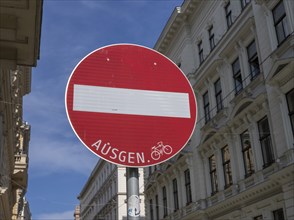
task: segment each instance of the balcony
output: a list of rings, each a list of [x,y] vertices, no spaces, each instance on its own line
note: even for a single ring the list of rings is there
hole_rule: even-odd
[[[12,178],[13,179],[15,184],[19,187],[20,186],[25,188],[27,187],[28,171],[28,158],[27,154],[19,153],[15,155],[15,161],[14,170]]]

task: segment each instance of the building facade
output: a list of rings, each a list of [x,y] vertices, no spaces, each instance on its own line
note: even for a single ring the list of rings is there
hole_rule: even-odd
[[[80,201],[80,220],[97,220],[101,219],[106,220],[127,220],[127,205],[126,201],[127,197],[126,182],[126,168],[124,167],[118,166],[100,159],[95,167],[78,197]],[[139,168],[139,179],[140,207],[140,219],[145,219],[144,202],[144,195],[143,197],[144,186],[143,169]]]
[[[181,6],[174,9],[154,48],[168,57],[176,63],[188,77],[195,91],[198,107],[198,116],[196,128],[190,140],[180,154],[163,164],[145,169],[145,193],[146,216],[148,220],[169,219],[193,220],[226,219],[279,220],[294,219],[294,62],[294,0],[229,0],[209,1],[185,0]]]
[[[31,219],[28,203],[24,197],[27,189],[28,171],[28,153],[30,134],[30,125],[22,119],[23,111],[22,106],[23,100],[23,96],[29,93],[31,89],[31,68],[35,66],[39,57],[42,9],[42,1],[30,1],[26,0],[12,1],[1,0],[0,3],[0,219]]]

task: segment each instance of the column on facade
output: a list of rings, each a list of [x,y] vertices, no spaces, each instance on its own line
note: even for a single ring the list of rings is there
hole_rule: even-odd
[[[293,10],[294,6],[294,1],[288,0],[284,0],[283,2],[284,4],[286,15],[288,19],[287,18],[288,26],[287,26],[289,29],[289,33],[292,33],[293,35],[294,29],[294,14]]]
[[[209,173],[208,166],[208,164],[205,165],[207,159],[201,152],[197,151],[196,152],[194,155],[196,164],[195,169],[193,172],[195,173],[195,178],[194,176],[195,182],[195,191],[196,201],[204,199],[208,196],[206,194],[207,192],[207,188],[210,182],[206,180],[207,175],[205,175]]]
[[[206,79],[205,83],[207,88],[209,100],[210,108],[210,118],[211,118],[215,115],[216,115],[217,110],[216,107],[216,102],[214,90],[214,84],[211,79],[207,78],[209,79]]]
[[[190,174],[191,191],[192,198],[192,202],[195,202],[197,197],[196,195],[196,191],[195,170],[193,164],[193,157],[194,156],[190,155],[186,158],[186,163],[188,167]]]
[[[294,137],[293,139],[291,123],[289,119],[288,111],[288,107],[286,97],[285,95],[278,86],[279,85],[274,85],[270,87],[270,88],[274,90],[274,95],[275,93],[278,103],[278,109],[281,115],[282,122],[283,126],[283,132],[279,133],[280,134],[285,135],[285,138],[284,136],[283,141],[285,141],[285,146],[281,146],[281,144],[279,141],[279,149],[277,149],[281,152],[284,152],[288,150],[293,149]],[[282,154],[278,152],[278,156],[280,156]],[[273,127],[276,128],[276,127],[277,126]]]
[[[168,215],[172,213],[173,213],[174,208],[173,201],[173,190],[172,183],[171,185],[172,180],[170,175],[165,175],[164,178],[164,186],[166,187],[166,191],[167,205],[168,206],[167,209]]]
[[[160,220],[162,217],[163,219],[163,211],[162,206],[163,208],[162,195],[162,186],[160,184],[156,184],[155,196],[155,198],[157,194],[158,199],[158,203],[159,208],[158,210]],[[156,209],[155,212],[156,213]],[[156,214],[154,215],[156,216]]]
[[[181,208],[185,206],[185,204],[184,199],[182,195],[186,194],[185,193],[185,183],[183,182],[182,173],[181,175],[181,170],[177,167],[176,166],[173,170],[174,174],[177,179],[179,195],[178,200],[180,209]]]
[[[293,180],[287,183],[282,186],[284,202],[285,206],[285,215],[286,213],[285,219],[294,219],[294,196],[293,198],[294,192],[294,182]]]
[[[220,64],[216,69],[217,72],[220,77],[221,86],[222,92],[222,98],[223,106],[228,106],[228,99],[224,99],[224,95],[229,94],[231,88],[230,87],[231,83],[228,83],[231,77],[229,77],[228,71],[225,71],[226,65],[224,64]]]
[[[231,100],[235,97],[235,93],[231,91],[234,91],[234,83],[235,83],[233,78],[232,65],[228,59],[226,58],[224,58],[224,64],[223,64],[221,69],[220,72],[223,76],[224,82],[222,86],[223,91],[224,91],[223,93],[226,97],[227,98],[223,100],[224,102],[224,106],[229,106]]]
[[[201,157],[203,161],[204,170],[203,172],[204,178],[202,182],[207,183],[203,186],[207,186],[206,189],[206,191],[202,191],[202,189],[200,193],[202,194],[201,198],[206,198],[210,196],[212,192],[211,181],[209,173],[210,173],[209,160],[207,156],[202,152],[201,153]],[[219,178],[218,175],[217,178]]]
[[[227,143],[229,150],[230,154],[230,158],[232,177],[232,181],[235,185],[240,178],[239,168],[239,164],[237,160],[236,159],[239,155],[237,154],[237,150],[240,148],[236,149],[237,144],[236,135],[234,135],[232,130],[230,129],[228,129],[226,134],[224,135],[227,142]],[[241,161],[243,160],[238,160]]]
[[[215,151],[216,162],[217,166],[216,170],[217,170],[218,189],[219,191],[225,188],[224,176],[222,164],[222,156],[221,149],[218,147],[217,147],[215,143],[213,143],[213,147]]]
[[[276,32],[275,31],[273,17],[271,11],[265,6],[263,6],[264,16],[266,20],[267,28],[269,32],[269,35],[268,35],[270,42],[271,51],[272,51],[276,48],[278,44],[276,36]]]

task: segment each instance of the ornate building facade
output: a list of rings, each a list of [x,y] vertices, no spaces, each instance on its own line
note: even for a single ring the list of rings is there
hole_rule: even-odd
[[[80,201],[80,220],[97,220],[101,219],[106,220],[127,220],[127,206],[126,201],[127,197],[126,186],[126,168],[124,167],[118,166],[100,159],[91,174],[78,197]],[[143,169],[139,167],[139,177],[140,175],[139,182],[140,190],[139,188],[140,198],[140,219],[145,219],[144,200],[143,192],[144,188]]]
[[[22,106],[23,100],[23,96],[29,93],[31,89],[31,68],[35,66],[39,57],[42,9],[42,1],[31,1],[27,0],[13,1],[4,0],[0,2],[0,219],[31,219],[31,216],[28,203],[25,198],[28,176],[28,152],[30,136],[30,127],[28,123],[24,121],[22,116],[23,111]]]
[[[180,154],[163,164],[145,169],[145,192],[146,216],[148,220],[171,219],[191,220],[228,219],[277,220],[294,219],[294,60],[294,0],[229,0],[209,1],[185,0],[182,5],[174,10],[156,44],[155,49],[167,56],[177,64],[187,76],[195,91],[198,107],[198,116],[196,128],[188,144]]]

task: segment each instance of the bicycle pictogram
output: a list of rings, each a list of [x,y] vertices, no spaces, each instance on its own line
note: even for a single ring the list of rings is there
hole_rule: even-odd
[[[157,146],[153,146],[152,148],[151,157],[153,160],[159,160],[162,155],[166,154],[168,155],[172,153],[172,147],[169,145],[164,145],[162,141],[161,141],[157,143]]]

